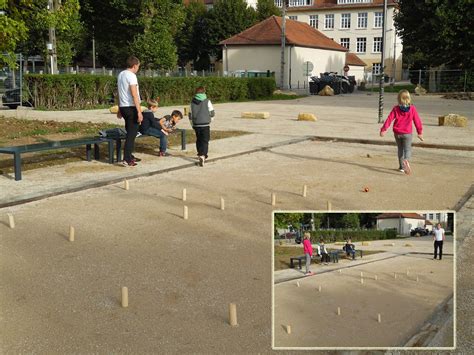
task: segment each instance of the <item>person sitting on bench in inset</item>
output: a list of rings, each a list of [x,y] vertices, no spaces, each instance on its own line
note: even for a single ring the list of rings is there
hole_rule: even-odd
[[[351,254],[352,254],[352,258],[354,261],[356,252],[355,250],[355,246],[356,245],[352,244],[350,237],[346,242],[345,247],[344,245],[343,249],[346,253],[347,257],[348,256]]]
[[[140,126],[140,133],[147,135],[156,137],[160,139],[160,149],[159,156],[163,157],[166,156],[167,142],[167,136],[174,131],[179,120],[183,118],[182,112],[175,110],[169,115],[167,115],[161,118],[156,118],[154,115],[158,108],[159,104],[158,105],[159,97],[155,100],[148,100],[148,109],[143,112],[143,121]]]
[[[318,253],[321,257],[321,263],[323,263],[326,265],[328,265],[330,258],[328,252],[324,243],[324,240],[320,240],[320,242],[318,246]]]

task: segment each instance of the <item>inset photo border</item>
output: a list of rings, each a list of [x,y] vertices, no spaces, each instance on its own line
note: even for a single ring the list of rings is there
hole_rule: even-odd
[[[454,350],[456,346],[456,251],[455,211],[353,211],[339,212],[317,211],[273,211],[272,270],[272,349],[278,350]]]

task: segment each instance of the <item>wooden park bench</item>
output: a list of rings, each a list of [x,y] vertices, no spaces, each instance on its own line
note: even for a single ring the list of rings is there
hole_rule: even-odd
[[[111,138],[114,140],[117,159],[118,162],[122,161],[122,140],[125,140],[125,137],[121,137],[119,138]],[[180,132],[181,134],[181,148],[182,150],[186,150],[186,129],[176,129],[176,132]],[[142,137],[151,137],[148,135],[141,134],[135,138],[138,139]]]
[[[99,144],[106,143],[108,144],[109,162],[111,165],[113,162],[114,154],[113,150],[114,146],[114,141],[110,139],[99,137],[86,137],[82,138],[69,140],[55,141],[16,146],[4,147],[0,147],[0,153],[9,154],[13,155],[14,162],[15,180],[18,181],[22,179],[21,170],[21,155],[25,153],[30,153],[42,151],[70,148],[86,145],[86,157],[87,161],[91,161],[91,155],[92,145],[94,145],[94,157],[96,160],[100,160]]]
[[[337,260],[338,263],[339,255],[339,254],[346,255],[347,255],[346,251],[344,250],[338,250],[332,253],[335,253],[334,256]],[[356,249],[355,252],[355,256],[359,253],[361,259],[363,256],[363,251],[359,249]]]

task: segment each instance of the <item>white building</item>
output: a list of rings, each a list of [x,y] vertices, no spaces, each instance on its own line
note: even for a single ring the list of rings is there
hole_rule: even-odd
[[[287,11],[288,18],[306,23],[322,32],[327,36],[359,56],[367,65],[366,70],[368,71],[367,80],[371,81],[371,74],[380,74],[382,35],[383,7],[383,0],[289,0]],[[394,24],[394,14],[396,10],[396,0],[388,0],[385,48],[385,74],[393,78],[395,76],[396,80],[400,80],[402,71],[402,49],[401,38],[396,35]],[[281,8],[283,0],[275,0],[275,4]]]
[[[426,228],[425,217],[419,214],[415,213],[383,213],[383,214],[376,216],[377,224],[377,230],[393,229],[397,230],[398,234],[403,235],[409,235],[411,230],[418,227],[422,228]]]
[[[293,88],[307,86],[309,77],[324,72],[342,72],[346,63],[346,53],[349,51],[317,30],[302,22],[286,20],[286,44],[284,56],[285,60],[284,88]],[[273,16],[230,38],[219,43],[223,46],[223,70],[228,73],[241,70],[252,71],[267,71],[274,72],[277,85],[280,81],[281,65],[281,32],[282,17]],[[352,61],[358,56],[351,56]],[[363,61],[358,64],[363,66]]]

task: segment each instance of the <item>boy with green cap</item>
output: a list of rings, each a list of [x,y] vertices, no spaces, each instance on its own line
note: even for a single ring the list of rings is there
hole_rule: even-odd
[[[208,157],[208,148],[210,137],[210,124],[215,114],[213,106],[210,100],[207,98],[204,87],[200,86],[196,90],[193,98],[191,104],[189,116],[191,123],[196,135],[196,147],[199,160],[199,165],[203,166],[205,161]]]

